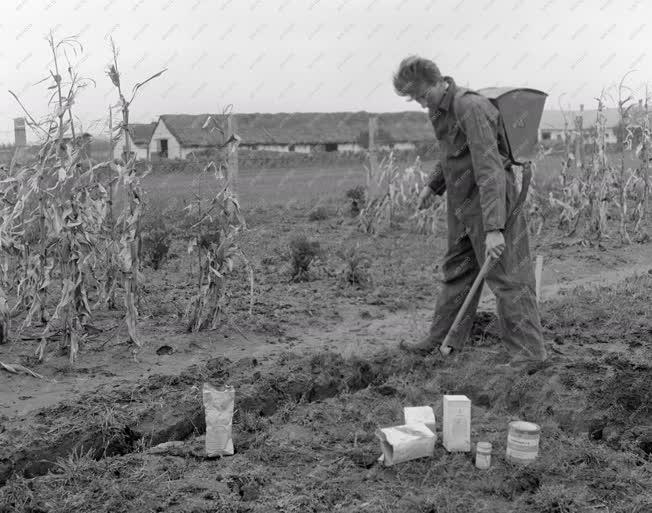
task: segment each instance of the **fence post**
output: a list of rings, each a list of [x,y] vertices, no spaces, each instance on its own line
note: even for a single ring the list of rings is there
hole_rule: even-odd
[[[367,176],[367,181],[368,201],[371,201],[379,196],[379,188],[378,163],[375,143],[377,127],[377,117],[371,116],[368,122],[368,143],[369,165]]]
[[[236,214],[240,219],[239,208],[238,181],[239,168],[238,159],[238,147],[240,139],[237,133],[237,124],[234,113],[230,113],[227,118],[227,155],[226,178],[229,185],[229,190],[236,203],[235,212],[230,212]]]
[[[373,115],[369,118],[368,131],[368,147],[369,165],[367,179],[367,208],[371,207],[374,212],[367,225],[367,231],[375,233],[384,228],[391,224],[390,170],[391,164],[391,160],[388,162],[386,157],[379,166],[378,160],[376,142],[378,122],[378,117]]]
[[[228,176],[233,194],[237,199],[238,183],[238,145],[236,140],[231,140],[237,138],[237,123],[233,114],[229,114],[227,121],[227,141],[231,141],[228,144],[228,156],[227,160]]]

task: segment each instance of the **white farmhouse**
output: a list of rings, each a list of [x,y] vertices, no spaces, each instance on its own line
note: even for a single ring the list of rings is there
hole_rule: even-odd
[[[539,142],[545,144],[543,145],[560,143],[565,141],[565,134],[570,135],[575,129],[575,120],[577,116],[582,115],[582,125],[585,136],[584,138],[587,143],[593,142],[592,137],[596,125],[598,110],[592,110],[564,111],[558,110],[544,110],[539,127]],[[610,144],[617,143],[617,132],[620,119],[620,115],[617,109],[613,108],[608,108],[603,110],[606,118],[605,143]]]
[[[145,160],[149,159],[149,150],[150,140],[157,123],[139,124],[134,123],[129,125],[128,139],[131,153],[135,155],[137,160]],[[126,143],[122,130],[118,139],[114,140],[113,157],[117,159],[123,159],[126,151]]]
[[[357,152],[363,150],[363,135],[368,129],[369,116],[377,115],[379,132],[385,134],[378,142],[379,148],[414,149],[417,143],[434,141],[434,132],[424,112],[406,112],[375,114],[364,112],[340,112],[336,113],[274,113],[234,114],[235,130],[241,139],[240,147],[244,149],[302,153],[321,152]],[[191,153],[214,150],[226,142],[226,117],[222,114],[166,114],[160,116],[149,142],[149,155],[153,158],[167,158],[186,159]]]

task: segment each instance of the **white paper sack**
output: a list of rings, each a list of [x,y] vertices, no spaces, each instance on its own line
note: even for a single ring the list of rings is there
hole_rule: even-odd
[[[423,406],[419,407],[404,407],[404,424],[408,425],[417,424],[425,424],[432,432],[435,436],[435,443],[437,439],[436,434],[436,423],[434,411],[431,406]]]
[[[230,455],[234,455],[234,448],[232,438],[232,421],[234,406],[234,398],[235,392],[232,386],[225,386],[223,390],[219,390],[208,383],[204,383],[203,388],[203,402],[205,411],[206,431],[205,445],[206,451],[206,455],[210,457]]]
[[[406,461],[419,458],[434,455],[435,436],[429,428],[424,424],[413,424],[380,429],[376,431],[376,436],[380,439],[382,454],[379,459],[385,466],[389,466]]]

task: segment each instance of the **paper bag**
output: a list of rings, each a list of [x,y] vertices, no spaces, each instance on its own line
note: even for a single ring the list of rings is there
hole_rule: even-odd
[[[417,424],[425,424],[432,432],[435,436],[435,443],[436,441],[436,423],[434,411],[431,406],[422,406],[420,407],[404,407],[404,424],[408,425]]]
[[[212,457],[230,455],[234,455],[234,448],[232,438],[232,421],[234,406],[234,398],[235,392],[232,386],[227,386],[220,390],[207,383],[204,383],[202,396],[205,411],[206,431],[205,445],[207,457]]]
[[[383,462],[385,466],[389,466],[406,461],[414,459],[434,455],[435,435],[424,423],[391,427],[377,430],[375,435],[380,439],[382,454],[378,461]]]

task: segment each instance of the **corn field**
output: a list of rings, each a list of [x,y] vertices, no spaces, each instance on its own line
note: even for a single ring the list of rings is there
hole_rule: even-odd
[[[5,343],[26,330],[38,330],[35,354],[40,361],[46,357],[48,343],[54,340],[68,351],[70,363],[74,362],[92,324],[93,313],[100,308],[116,308],[118,294],[123,297],[124,319],[130,343],[139,348],[143,343],[138,328],[138,307],[141,293],[140,272],[141,222],[146,203],[140,180],[150,171],[136,173],[135,156],[129,149],[129,109],[141,87],[162,75],[163,70],[136,84],[129,95],[118,65],[118,50],[111,40],[112,59],[106,73],[116,92],[120,123],[113,127],[112,138],[124,137],[126,142],[125,158],[96,162],[88,157],[81,131],[74,121],[73,109],[80,90],[96,84],[80,75],[71,59],[79,58],[83,53],[83,46],[74,37],[56,41],[51,34],[48,40],[53,67],[42,82],[48,95],[48,115],[37,120],[15,93],[11,93],[27,116],[29,127],[39,134],[40,150],[36,159],[24,164],[14,158],[0,182],[0,343]],[[198,261],[197,292],[187,308],[188,328],[193,331],[219,325],[224,309],[225,275],[232,270],[237,256],[248,266],[247,259],[238,246],[239,236],[245,225],[225,170],[230,152],[237,151],[238,138],[236,134],[229,143],[223,160],[211,163],[219,192],[205,204],[199,199],[194,205],[197,222],[192,231],[188,252],[196,254]],[[253,293],[253,274],[249,266],[251,287]]]
[[[560,171],[558,191],[549,191],[549,203],[557,212],[558,226],[567,236],[578,238],[581,243],[590,244],[616,238],[621,243],[644,242],[650,238],[645,224],[649,192],[649,147],[650,143],[649,116],[647,98],[643,112],[633,112],[630,96],[624,100],[621,95],[618,101],[618,108],[625,133],[620,152],[616,157],[607,155],[605,101],[603,97],[597,98],[597,110],[594,147],[590,157],[577,162],[570,143],[573,138],[582,138],[581,126],[564,134],[567,144]],[[625,166],[625,151],[635,152],[639,159],[639,165],[632,169]],[[637,147],[633,147],[637,138]]]
[[[392,152],[379,163],[375,172],[367,170],[377,184],[373,189],[381,192],[374,197],[368,198],[366,203],[359,216],[360,227],[366,233],[375,234],[396,224],[396,220],[407,215],[411,229],[419,233],[436,233],[445,221],[446,201],[436,200],[427,208],[422,210],[417,210],[417,198],[421,189],[428,183],[429,173],[424,172],[421,160],[417,157],[412,165],[403,168],[396,160],[394,154]]]
[[[583,244],[599,243],[606,239],[614,239],[623,244],[649,241],[647,221],[649,197],[650,127],[647,100],[642,111],[634,112],[628,104],[630,99],[620,100],[619,105],[625,133],[621,152],[615,157],[607,152],[605,102],[603,98],[598,98],[593,150],[585,159],[576,154],[577,137],[581,137],[581,122],[575,120],[575,128],[570,128],[568,121],[564,132],[565,147],[558,172],[557,183],[544,188],[541,173],[537,171],[537,163],[548,157],[548,152],[541,148],[532,160],[534,173],[525,206],[532,234],[539,236],[548,220],[556,221],[556,227],[564,236],[576,239]],[[416,200],[420,190],[427,183],[428,177],[419,158],[410,166],[401,166],[391,153],[377,164],[370,158],[368,173],[372,185],[367,187],[366,202],[359,215],[359,224],[362,231],[374,235],[397,224],[398,220],[407,217],[409,228],[419,233],[435,233],[445,225],[446,203],[437,197],[427,209],[417,210]],[[636,168],[625,167],[625,152],[635,153],[640,161]],[[520,167],[514,167],[517,183],[521,183]]]

